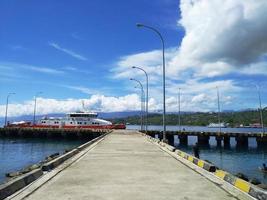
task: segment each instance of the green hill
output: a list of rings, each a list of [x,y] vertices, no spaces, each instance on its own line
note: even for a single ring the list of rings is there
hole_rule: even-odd
[[[221,115],[221,122],[224,122],[229,124],[229,126],[233,127],[238,126],[241,124],[245,125],[243,126],[248,126],[250,124],[256,123],[260,123],[260,116],[259,111],[255,110],[250,110],[250,111],[228,112],[222,112]],[[210,123],[217,123],[218,121],[218,117],[217,113],[213,112],[205,113],[207,112],[197,112],[193,113],[185,113],[181,114],[181,124],[183,125],[206,126]],[[136,116],[114,119],[110,120],[116,123],[123,123],[136,124],[140,124],[140,116]],[[155,125],[162,124],[162,114],[149,114],[148,121],[149,125]],[[167,114],[166,117],[166,124],[169,125],[177,125],[178,123],[178,114]],[[263,113],[264,123],[266,126],[267,122],[267,113],[266,109]]]

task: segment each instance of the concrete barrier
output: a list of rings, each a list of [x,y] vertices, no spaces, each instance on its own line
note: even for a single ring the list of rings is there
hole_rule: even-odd
[[[216,170],[215,175],[220,178],[227,182],[236,187],[240,190],[244,192],[257,199],[262,200],[267,200],[267,191],[264,190],[246,181],[236,177],[233,175],[229,173],[222,170]]]
[[[65,154],[64,154],[61,156],[47,163],[46,163],[42,166],[42,170],[44,171],[48,171],[53,169],[64,162],[64,161],[68,159],[79,152],[79,150],[77,149],[73,149],[73,150]]]
[[[79,147],[76,148],[80,151],[86,148],[91,145],[95,142],[107,135],[109,133],[106,133],[99,136],[100,137],[95,138],[84,144],[79,146]]]
[[[43,173],[41,169],[36,169],[26,174],[19,176],[19,177],[12,180],[8,182],[1,185],[0,186],[0,200],[1,200],[9,196],[19,190],[26,186],[37,179],[41,176],[43,175]]]
[[[175,147],[171,146],[172,145],[165,144],[165,146],[169,151],[174,152],[175,151]]]
[[[211,163],[208,162],[197,158],[180,150],[175,150],[176,154],[177,154],[183,158],[190,161],[191,162],[200,167],[210,172],[215,172],[216,170],[216,166]]]
[[[180,150],[176,150],[175,147],[172,146],[150,136],[147,136],[148,139],[153,142],[157,143],[161,146],[167,149],[172,152],[174,152],[183,158],[187,160],[204,169],[210,172],[215,172],[216,170],[216,166],[211,163],[208,162],[197,158]]]

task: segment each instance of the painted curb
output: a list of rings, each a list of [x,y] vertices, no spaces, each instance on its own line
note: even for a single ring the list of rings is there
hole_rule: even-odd
[[[249,192],[244,192],[249,190],[246,184],[247,182],[241,179],[236,182],[235,183],[235,179],[240,179],[222,170],[220,170],[210,163],[196,158],[195,157],[180,150],[176,149],[175,152],[172,152],[165,147],[161,146],[160,144],[155,144],[157,145],[163,150],[168,153],[172,156],[177,159],[185,165],[193,170],[198,173],[199,173],[220,187],[227,191],[232,195],[238,199],[240,198],[243,199],[254,199],[267,200],[266,195],[266,191],[264,191],[260,188],[256,186],[251,184]],[[150,136],[148,137],[148,139],[153,142],[153,140],[149,138]],[[214,169],[210,169],[211,166],[214,166]],[[217,181],[220,180],[222,182],[221,183]],[[214,180],[215,177],[218,180]],[[246,195],[247,196],[242,196],[242,195]],[[228,180],[229,182],[225,181]],[[197,167],[192,167],[195,166]],[[235,193],[238,192],[240,193]]]
[[[19,190],[26,186],[37,179],[41,176],[43,175],[43,171],[40,169],[36,169],[15,179],[1,185],[0,186],[0,198],[1,200],[9,196]]]
[[[240,190],[244,192],[257,199],[262,200],[267,200],[267,191],[264,190],[246,181],[236,177],[233,175],[229,173],[222,170],[216,170],[215,175],[220,178],[227,182],[236,187]]]
[[[216,166],[203,160],[197,158],[180,150],[176,149],[175,152],[177,154],[183,158],[193,163],[199,167],[200,167],[210,172],[215,172],[216,170]]]

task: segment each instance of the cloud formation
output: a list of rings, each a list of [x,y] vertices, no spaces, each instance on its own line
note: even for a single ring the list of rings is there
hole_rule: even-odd
[[[241,0],[227,0],[223,1],[217,0],[195,0],[189,1],[185,0],[181,0],[180,6],[181,12],[181,18],[178,23],[185,29],[185,35],[182,41],[179,51],[170,64],[177,67],[177,72],[189,68],[197,68],[194,76],[216,76],[225,74],[243,68],[247,68],[252,64],[257,63],[265,59],[267,51],[267,35],[265,34],[267,30],[267,2],[263,0],[254,1],[250,0],[245,1]],[[266,63],[264,68],[267,68]]]
[[[254,89],[243,85],[241,78],[235,80],[234,75],[241,77],[244,75],[267,75],[267,33],[267,1],[263,0],[256,1],[250,0],[245,1],[241,0],[227,0],[223,1],[219,0],[180,0],[181,17],[177,25],[183,28],[185,32],[180,48],[172,47],[166,48],[166,82],[167,98],[171,98],[177,95],[178,88],[182,88],[184,96],[183,110],[199,110],[216,110],[216,86],[218,86],[222,95],[222,101],[224,105],[232,104],[235,98],[243,98],[244,94],[248,95],[248,91]],[[115,78],[123,79],[136,78],[145,83],[144,74],[140,71],[134,71],[130,68],[134,65],[142,67],[148,72],[150,85],[150,94],[156,101],[161,102],[162,98],[162,63],[161,50],[154,50],[146,52],[139,52],[134,54],[123,56],[119,59],[112,71]],[[173,105],[168,105],[169,109],[177,109]]]
[[[22,69],[27,70],[34,71],[47,74],[52,74],[56,75],[63,74],[64,72],[64,71],[48,67],[32,65],[22,63],[8,62],[0,62],[0,68],[1,72],[9,71],[14,71],[13,73],[17,74],[17,70]]]
[[[37,98],[37,115],[45,115],[51,113],[63,113],[81,110],[83,110],[82,102],[84,102],[86,109],[93,111],[113,112],[114,111],[137,110],[140,108],[140,100],[137,94],[130,94],[125,96],[120,97],[116,97],[100,95],[93,95],[88,99],[68,99],[62,100],[43,98],[41,97]],[[8,116],[13,117],[13,116],[30,115],[33,113],[34,100],[30,100],[20,104],[10,102],[8,112]],[[0,117],[5,117],[5,105],[0,105]]]
[[[79,60],[85,61],[88,60],[87,58],[71,50],[64,48],[60,46],[56,43],[52,42],[50,42],[49,45],[50,46],[56,49],[69,55]]]

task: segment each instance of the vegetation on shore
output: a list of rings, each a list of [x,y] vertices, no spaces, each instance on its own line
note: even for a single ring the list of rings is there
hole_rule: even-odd
[[[220,114],[221,118],[221,122],[227,123],[231,127],[237,127],[241,125],[246,126],[256,123],[260,123],[260,115],[258,110],[248,110],[250,111],[227,112],[223,112]],[[183,125],[202,126],[206,126],[211,123],[218,123],[218,113],[214,112],[196,112],[194,113],[182,113],[180,119],[181,117],[181,124]],[[123,123],[136,124],[140,124],[140,116],[132,116],[123,118],[111,119],[114,123]],[[155,125],[162,124],[162,114],[149,114],[148,121],[149,125]],[[166,125],[178,125],[178,114],[177,113],[173,114],[166,114]],[[264,109],[263,114],[264,121],[265,127],[267,124],[267,111]]]

